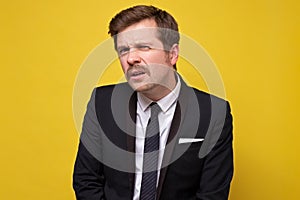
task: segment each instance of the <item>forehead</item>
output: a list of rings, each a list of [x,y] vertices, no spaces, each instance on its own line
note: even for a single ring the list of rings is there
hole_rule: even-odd
[[[127,27],[118,34],[117,39],[117,46],[130,45],[134,45],[135,43],[146,42],[156,43],[161,41],[157,38],[157,25],[154,19],[146,19],[131,25]]]

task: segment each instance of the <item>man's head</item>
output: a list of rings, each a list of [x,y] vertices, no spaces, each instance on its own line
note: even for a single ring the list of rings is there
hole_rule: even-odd
[[[180,37],[178,31],[178,25],[175,19],[167,12],[153,6],[139,5],[124,10],[120,12],[110,21],[108,33],[114,38],[115,48],[117,47],[117,34],[121,32],[129,26],[139,22],[146,19],[153,19],[156,23],[157,27],[159,27],[157,35],[158,39],[162,42],[166,51],[169,51],[172,46],[179,43]]]
[[[179,36],[177,24],[173,17],[166,12],[152,6],[136,6],[123,11],[122,11],[113,18],[110,24],[110,29],[109,33],[114,37],[115,48],[118,53],[120,62],[128,82],[134,90],[140,92],[149,98],[155,100],[157,100],[167,95],[176,86],[176,80],[174,72],[178,58],[179,47],[178,46]]]

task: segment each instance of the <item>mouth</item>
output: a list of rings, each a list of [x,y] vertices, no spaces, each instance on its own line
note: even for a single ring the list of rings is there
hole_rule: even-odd
[[[137,80],[142,78],[146,73],[145,71],[137,70],[133,70],[127,74],[130,76],[128,76],[130,79]]]
[[[144,74],[146,73],[141,71],[139,72],[135,72],[131,74],[131,77],[136,77]]]

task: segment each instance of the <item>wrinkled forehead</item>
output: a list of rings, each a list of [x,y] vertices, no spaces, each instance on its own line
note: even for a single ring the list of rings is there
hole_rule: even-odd
[[[152,44],[158,47],[158,46],[162,46],[162,43],[158,37],[158,28],[156,27],[152,27],[148,28],[140,28],[130,29],[126,29],[118,34],[117,37],[117,47],[122,46],[133,46],[137,44],[143,43],[148,44]]]

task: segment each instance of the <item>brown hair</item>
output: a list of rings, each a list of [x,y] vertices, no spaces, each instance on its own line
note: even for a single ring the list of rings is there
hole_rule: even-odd
[[[137,6],[131,7],[120,12],[110,21],[108,33],[114,38],[114,44],[116,49],[117,43],[117,34],[129,26],[139,22],[145,19],[154,19],[157,25],[161,29],[158,29],[158,39],[160,39],[164,46],[165,50],[169,50],[174,44],[178,44],[180,37],[178,31],[178,25],[176,21],[170,14],[165,11],[153,6],[139,5]]]

